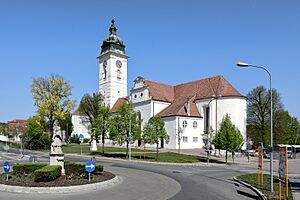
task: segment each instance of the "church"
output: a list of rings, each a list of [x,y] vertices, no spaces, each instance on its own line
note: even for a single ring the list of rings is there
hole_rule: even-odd
[[[246,142],[246,97],[242,95],[222,76],[215,76],[176,85],[170,85],[146,79],[140,76],[136,78],[128,96],[128,82],[127,78],[128,66],[128,56],[125,51],[125,46],[123,41],[117,34],[117,30],[114,19],[112,21],[108,37],[104,39],[101,48],[101,52],[98,57],[99,63],[99,92],[105,96],[105,104],[110,106],[114,113],[121,104],[131,102],[135,110],[141,112],[142,126],[153,116],[159,116],[165,121],[165,128],[169,136],[169,142],[161,141],[159,147],[169,149],[181,149],[202,148],[206,145],[208,140],[219,130],[221,121],[226,114],[230,115],[232,123],[239,129]],[[84,121],[78,112],[74,112],[72,119],[74,126],[73,134],[82,134],[89,139],[87,128],[82,122]],[[245,141],[243,147],[245,149]]]

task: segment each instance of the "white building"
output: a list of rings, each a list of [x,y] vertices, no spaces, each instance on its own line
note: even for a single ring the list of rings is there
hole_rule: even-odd
[[[135,109],[140,111],[143,120],[143,124],[149,120],[153,116],[157,115],[163,118],[170,140],[168,144],[164,144],[164,141],[161,141],[161,147],[176,149],[180,148],[184,149],[193,148],[199,148],[204,146],[204,141],[208,136],[209,130],[211,130],[212,134],[216,133],[223,118],[227,114],[229,114],[233,123],[239,129],[245,140],[246,138],[246,100],[222,75],[208,78],[172,86],[165,84],[146,80],[141,77],[137,77],[133,86],[130,97]]]
[[[72,117],[73,131],[71,135],[79,135],[77,136],[83,135],[84,137],[85,138],[90,139],[90,136],[88,128],[89,124],[87,117],[80,114],[79,110],[77,109],[76,111],[72,113]]]
[[[176,149],[202,148],[207,137],[212,135],[208,134],[210,129],[212,134],[216,133],[223,118],[226,114],[230,115],[232,121],[240,131],[246,142],[246,98],[242,95],[222,76],[216,76],[177,85],[173,86],[144,79],[143,77],[137,77],[134,82],[134,86],[130,91],[129,97],[127,97],[127,61],[128,57],[125,52],[125,46],[121,38],[117,34],[117,29],[112,19],[112,23],[109,29],[109,35],[103,42],[99,58],[99,92],[105,96],[105,103],[111,107],[113,112],[123,103],[132,102],[136,110],[140,111],[143,121],[142,126],[153,116],[157,115],[162,117],[165,123],[165,127],[170,138],[168,145],[163,141],[161,141],[161,148]]]

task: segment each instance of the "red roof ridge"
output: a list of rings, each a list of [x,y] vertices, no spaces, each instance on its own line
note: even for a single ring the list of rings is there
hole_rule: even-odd
[[[172,86],[172,85],[160,82],[158,82],[150,80],[143,80],[146,82],[147,81],[148,82],[155,83],[167,86],[173,87],[175,86]]]
[[[211,80],[209,79],[219,78],[217,77],[222,78],[220,77],[224,78],[223,75],[218,75],[214,76],[208,77],[201,79],[195,80],[183,83],[181,83],[173,86],[176,87],[182,85],[189,84],[187,83],[192,83],[200,81]]]
[[[10,123],[24,123],[28,121],[25,119],[14,119],[10,121],[7,122]]]
[[[195,96],[197,95],[193,95],[189,96],[181,96],[175,99],[173,103],[168,106],[158,113],[155,115],[163,117],[174,116],[196,117],[201,117],[201,115],[198,110],[195,103]],[[186,110],[186,106],[187,100],[190,105],[190,111],[188,111]]]

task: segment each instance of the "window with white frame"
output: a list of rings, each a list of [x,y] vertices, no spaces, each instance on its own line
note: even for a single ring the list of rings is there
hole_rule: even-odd
[[[193,124],[193,128],[197,128],[197,121],[194,121]]]
[[[198,142],[198,137],[193,137],[193,142]]]
[[[187,136],[183,136],[183,142],[188,142],[188,137]]]
[[[185,119],[183,122],[183,128],[186,128],[187,126],[187,121]]]

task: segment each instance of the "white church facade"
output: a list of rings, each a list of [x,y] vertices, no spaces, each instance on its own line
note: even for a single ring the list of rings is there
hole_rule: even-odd
[[[165,128],[170,138],[168,143],[162,140],[160,146],[161,148],[172,149],[180,149],[203,148],[208,138],[211,138],[218,130],[223,117],[227,114],[229,114],[233,123],[240,131],[246,142],[246,98],[242,95],[222,76],[216,76],[190,82],[179,84],[174,86],[153,81],[147,80],[140,76],[135,79],[133,88],[131,88],[129,97],[127,91],[127,72],[128,68],[127,61],[128,57],[125,52],[125,46],[122,40],[117,34],[117,29],[113,19],[109,31],[109,35],[103,42],[99,58],[99,92],[105,96],[105,104],[110,106],[113,112],[123,103],[131,102],[136,110],[141,113],[142,123],[142,127],[152,116],[161,116],[165,123]],[[75,120],[80,116],[74,114],[74,131],[76,126],[81,126]]]

